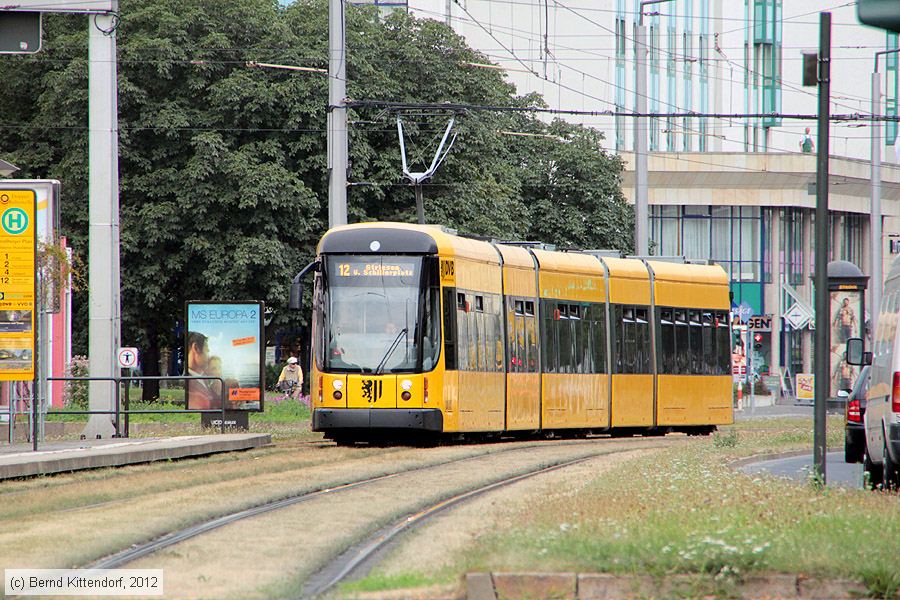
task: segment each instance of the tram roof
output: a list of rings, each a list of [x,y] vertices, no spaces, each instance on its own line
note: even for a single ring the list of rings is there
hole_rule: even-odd
[[[707,284],[728,286],[729,282],[725,272],[719,265],[704,265],[686,264],[658,261],[647,261],[653,271],[655,281],[703,283]]]
[[[640,260],[609,257],[605,257],[601,259],[606,265],[609,271],[610,277],[632,279],[649,281],[649,273],[644,263]]]
[[[389,252],[431,253],[436,252],[441,255],[472,259],[499,265],[499,258],[492,245],[486,242],[454,235],[448,232],[441,225],[424,225],[394,222],[369,222],[341,226],[331,229],[324,235],[317,248],[318,252],[378,253]],[[390,245],[381,242],[378,248],[372,250],[369,245],[379,237],[389,237]],[[434,243],[426,246],[421,241],[428,238]],[[348,247],[343,250],[344,242]],[[368,231],[373,234],[367,237]]]
[[[495,244],[495,248],[501,253],[506,266],[522,268],[533,269],[534,265],[533,259],[527,249],[519,246],[500,244]]]
[[[590,255],[575,253],[560,252],[535,249],[533,251],[538,260],[541,270],[554,271],[567,273],[591,275],[601,277],[604,275],[603,268],[598,259]]]

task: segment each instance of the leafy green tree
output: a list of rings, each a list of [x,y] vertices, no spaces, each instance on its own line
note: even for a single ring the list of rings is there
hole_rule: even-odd
[[[307,316],[286,311],[288,282],[315,253],[315,245],[327,227],[326,76],[248,67],[248,61],[327,67],[327,6],[324,0],[301,0],[284,9],[272,0],[121,0],[118,29],[123,340],[142,347],[146,374],[152,374],[161,347],[179,347],[174,331],[187,299],[261,298],[276,310],[272,328],[303,324]],[[472,111],[458,116],[458,136],[449,156],[425,190],[427,219],[469,232],[508,238],[537,237],[556,244],[629,248],[631,211],[618,190],[621,162],[602,151],[600,133],[562,122],[546,124],[531,113]],[[63,191],[62,230],[81,257],[87,254],[87,19],[83,16],[47,15],[43,52],[33,57],[2,57],[0,66],[5,91],[0,96],[0,114],[4,114],[0,151],[23,168],[21,177],[60,179]],[[348,87],[349,98],[522,107],[540,103],[538,96],[519,97],[500,72],[470,67],[467,63],[488,61],[445,25],[399,13],[382,19],[374,9],[347,7]],[[414,190],[402,179],[395,121],[367,107],[351,111],[349,220],[415,220]],[[447,115],[407,117],[411,158],[418,163],[429,162]],[[76,294],[76,324],[87,324],[87,292]],[[86,348],[86,326],[75,327],[75,348]],[[527,131],[539,137],[511,137],[501,131]]]

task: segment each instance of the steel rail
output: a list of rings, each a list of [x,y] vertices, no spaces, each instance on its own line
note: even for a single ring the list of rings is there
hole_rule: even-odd
[[[495,481],[485,485],[442,499],[429,507],[407,515],[345,551],[311,577],[299,596],[299,600],[310,600],[323,595],[356,572],[367,563],[373,562],[377,555],[387,549],[388,545],[399,534],[421,525],[435,515],[487,493],[539,475],[579,464],[599,457],[632,450],[632,448],[620,449],[594,453],[589,455],[544,466]]]
[[[242,520],[315,499],[330,494],[336,493],[379,482],[406,474],[501,454],[537,448],[589,444],[611,440],[616,438],[601,438],[592,440],[580,441],[537,442],[522,446],[489,452],[393,472],[301,493],[277,500],[271,501],[205,521],[182,529],[167,533],[153,540],[132,546],[126,549],[90,563],[83,568],[89,569],[106,569],[119,568],[129,563],[189,539]]]

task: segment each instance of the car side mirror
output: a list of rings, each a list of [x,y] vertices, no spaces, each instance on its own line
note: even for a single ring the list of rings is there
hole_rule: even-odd
[[[848,390],[842,389],[837,391],[837,397],[842,398],[848,398],[850,394]]]
[[[864,351],[864,340],[861,338],[848,338],[846,345],[846,360],[848,364],[858,366],[871,364],[872,360],[872,353]]]

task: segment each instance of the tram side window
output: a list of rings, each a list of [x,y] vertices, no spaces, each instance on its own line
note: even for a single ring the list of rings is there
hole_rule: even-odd
[[[490,325],[490,352],[489,356],[490,364],[490,370],[495,372],[503,369],[503,335],[501,323],[501,317],[499,309],[501,298],[491,295],[487,307],[489,310],[488,317]]]
[[[689,328],[687,317],[687,311],[683,309],[675,309],[674,313],[675,333],[675,368],[673,372],[677,374],[686,374],[690,373],[691,359]]]
[[[489,366],[491,371],[498,372],[503,370],[503,362],[504,358],[503,349],[502,315],[500,314],[501,296],[490,295],[488,305],[489,312],[487,316],[490,324],[490,352],[489,356],[490,364]]]
[[[606,373],[606,330],[605,317],[603,305],[595,305],[590,323],[591,331],[591,352],[593,372],[598,373]]]
[[[485,334],[484,329],[484,316],[483,312],[475,312],[470,313],[472,320],[472,326],[470,333],[474,332],[474,335],[470,341],[473,347],[472,355],[475,357],[475,362],[472,366],[473,370],[482,371],[486,370],[485,360],[484,343]]]
[[[464,293],[457,293],[457,337],[458,343],[457,347],[458,367],[459,370],[466,370],[471,368],[470,359],[470,347],[469,342],[470,338],[469,327],[469,314],[466,310],[466,297]]]
[[[526,345],[526,319],[524,315],[516,316],[515,340],[517,361],[515,367],[515,372],[525,372],[528,356]]]
[[[635,351],[636,341],[635,337],[636,331],[634,317],[634,307],[630,306],[616,306],[617,320],[617,351],[616,355],[617,363],[617,373],[628,374],[632,374],[636,372],[635,367]]]
[[[651,351],[650,328],[647,308],[635,308],[634,316],[635,328],[635,373],[651,373]]]
[[[433,370],[439,358],[440,340],[440,322],[438,264],[437,259],[429,259],[426,263],[426,275],[428,283],[423,297],[424,307],[423,339],[422,348],[422,368],[426,371]]]
[[[547,373],[557,373],[557,360],[558,352],[556,320],[558,317],[556,312],[557,308],[556,302],[546,301],[544,305],[543,316],[544,325],[542,329],[542,350],[543,370]]]
[[[574,324],[570,319],[569,306],[565,304],[558,305],[559,313],[559,319],[554,322],[558,336],[558,373],[573,373],[574,354],[573,350],[574,338]]]
[[[658,354],[658,371],[662,374],[673,374],[677,372],[676,365],[675,324],[673,320],[673,311],[670,309],[661,309],[659,322],[660,324],[660,346]]]
[[[507,298],[506,315],[507,347],[507,353],[506,360],[507,367],[510,372],[516,372],[517,353],[516,350],[516,313],[515,306],[517,301],[512,298]]]
[[[525,371],[533,373],[538,371],[537,335],[536,320],[534,313],[534,304],[531,302],[531,314],[529,317],[526,311],[526,317],[524,321],[525,329],[526,362],[524,366]]]
[[[455,289],[451,288],[445,288],[443,292],[443,308],[444,342],[445,367],[448,371],[457,369],[457,358],[456,343],[457,337],[456,332],[457,326]]]
[[[690,310],[689,315],[690,343],[689,341],[690,353],[690,364],[689,369],[691,374],[698,374],[702,373],[703,362],[702,325],[700,319],[700,312],[696,310]]]
[[[703,312],[701,316],[702,330],[702,346],[703,350],[702,355],[703,359],[702,364],[702,373],[708,375],[712,375],[716,373],[716,367],[715,340],[713,328],[712,314],[708,312]]]
[[[717,366],[716,374],[721,375],[731,375],[731,331],[727,313],[723,312],[716,312],[716,344]]]
[[[577,348],[578,373],[591,373],[595,371],[592,365],[592,357],[590,349],[591,343],[591,329],[590,324],[591,312],[591,306],[585,304],[581,309],[580,321],[576,325],[578,330],[577,337],[579,344]]]

